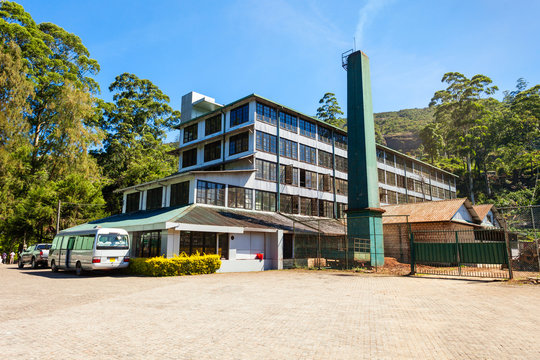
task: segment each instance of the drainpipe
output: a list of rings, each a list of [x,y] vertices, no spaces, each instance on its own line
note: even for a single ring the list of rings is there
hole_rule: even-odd
[[[280,157],[280,112],[281,111],[277,110],[277,129],[276,150],[277,157],[276,172],[276,187],[277,191],[276,204],[276,211],[280,213]]]
[[[222,129],[223,133],[222,138],[222,151],[221,162],[222,160],[221,166],[221,170],[224,170],[225,154],[226,149],[225,146],[225,130],[226,120],[226,116],[223,110],[223,108],[221,108],[220,111],[222,115]]]
[[[332,139],[332,166],[333,176],[332,180],[333,184],[333,217],[337,219],[337,207],[336,186],[336,167],[335,146],[335,140],[334,131],[333,128],[331,133]]]

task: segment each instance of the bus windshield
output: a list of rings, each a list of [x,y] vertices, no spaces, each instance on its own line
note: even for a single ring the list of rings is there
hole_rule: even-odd
[[[96,249],[129,249],[128,241],[128,237],[126,235],[114,234],[102,234],[104,235],[99,235],[99,237],[96,245]]]

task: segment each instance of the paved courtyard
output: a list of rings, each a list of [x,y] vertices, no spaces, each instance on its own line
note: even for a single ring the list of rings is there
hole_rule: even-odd
[[[102,359],[109,358],[162,359],[540,359],[540,287],[495,282],[382,276],[324,271],[280,271],[159,278],[128,277],[117,274],[91,274],[81,278],[69,273],[53,273],[48,269],[32,270],[0,265],[0,359],[51,359]]]

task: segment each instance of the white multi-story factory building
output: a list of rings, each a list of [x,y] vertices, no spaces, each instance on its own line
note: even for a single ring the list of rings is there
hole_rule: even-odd
[[[312,217],[343,218],[347,207],[347,132],[307,115],[254,94],[245,97],[226,105],[217,104],[213,98],[192,92],[182,98],[179,148],[174,152],[179,156],[178,172],[165,178],[123,189],[123,205],[122,214],[88,224],[124,228],[132,234],[133,256],[149,256],[201,252],[222,254],[222,271],[251,270],[282,268],[283,260],[293,256],[294,250],[292,235],[296,222]],[[456,176],[381,145],[377,145],[379,185],[381,205],[449,199],[456,197]],[[343,225],[337,221],[327,221],[326,233],[343,234]]]

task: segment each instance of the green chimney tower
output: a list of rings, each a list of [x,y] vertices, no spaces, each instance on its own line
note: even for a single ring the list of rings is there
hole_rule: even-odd
[[[350,258],[360,261],[370,260],[372,266],[382,266],[384,262],[384,253],[382,219],[383,211],[380,207],[378,187],[378,181],[375,136],[369,65],[369,58],[361,51],[351,52],[343,53],[343,66],[347,72],[347,120],[348,142],[348,199],[347,228],[349,239]]]

